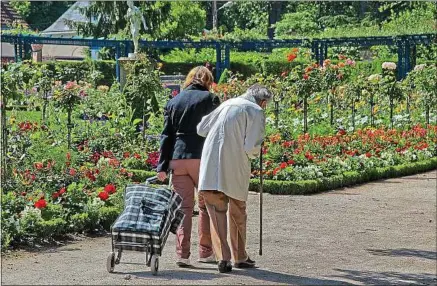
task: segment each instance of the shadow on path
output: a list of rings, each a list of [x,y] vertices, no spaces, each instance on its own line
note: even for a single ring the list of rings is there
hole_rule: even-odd
[[[411,257],[415,257],[433,260],[437,260],[437,252],[433,251],[429,251],[412,249],[401,248],[399,249],[367,249],[367,251],[374,255],[383,256],[398,256]]]
[[[428,285],[433,284],[435,285],[437,281],[436,274],[426,273],[417,274],[415,273],[402,273],[393,271],[385,272],[361,271],[353,270],[337,269],[333,269],[340,272],[343,274],[330,276],[343,279],[347,279],[365,284],[366,285],[372,284],[375,285]]]
[[[232,276],[241,276],[241,281],[244,285],[244,277],[249,277],[261,281],[265,281],[267,284],[272,283],[281,283],[297,285],[350,285],[352,284],[342,281],[306,277],[265,270],[257,268],[249,269],[234,269],[231,273],[223,274],[216,272],[215,273],[200,271],[195,271],[198,270],[217,271],[216,268],[206,268],[195,267],[185,270],[167,270],[159,271],[158,276],[152,276],[151,272],[114,272],[114,274],[124,275],[129,274],[137,278],[160,280],[190,280],[195,281],[206,280],[210,280]]]
[[[324,279],[313,278],[287,274],[256,268],[252,268],[254,269],[249,269],[234,271],[231,273],[234,275],[244,276],[251,277],[258,280],[263,281],[276,283],[282,283],[298,285],[353,285],[344,281]]]

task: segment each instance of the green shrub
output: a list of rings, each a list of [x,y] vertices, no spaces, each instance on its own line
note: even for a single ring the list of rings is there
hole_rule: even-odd
[[[112,206],[108,207],[104,206],[99,209],[99,218],[101,226],[106,230],[109,230],[111,226],[115,221],[122,211],[122,206],[117,206],[119,207]]]

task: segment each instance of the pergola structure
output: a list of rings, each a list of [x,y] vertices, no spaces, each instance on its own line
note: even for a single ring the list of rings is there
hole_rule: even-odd
[[[233,42],[229,41],[148,41],[142,40],[138,43],[143,47],[159,49],[186,48],[214,48],[216,51],[216,79],[219,79],[224,69],[229,68],[231,60],[230,53],[231,49],[246,51],[251,51],[270,50],[274,48],[301,47],[310,47],[314,58],[321,66],[327,57],[328,47],[347,46],[354,46],[365,47],[386,45],[391,46],[396,46],[398,53],[398,78],[401,79],[405,77],[410,70],[414,67],[416,60],[416,46],[419,44],[426,45],[437,44],[437,33],[425,34],[394,36],[372,37],[336,38],[314,39],[272,40],[258,40]],[[20,62],[23,58],[23,51],[29,50],[30,44],[70,45],[79,46],[87,46],[94,50],[103,47],[112,47],[115,49],[116,71],[117,79],[120,79],[120,69],[118,61],[120,57],[127,56],[132,50],[133,46],[133,42],[129,40],[118,40],[114,39],[74,37],[70,38],[60,38],[18,34],[20,35],[1,34],[1,41],[14,44],[15,50],[15,60]]]

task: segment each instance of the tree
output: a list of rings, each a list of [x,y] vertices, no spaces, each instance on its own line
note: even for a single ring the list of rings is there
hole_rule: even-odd
[[[96,23],[76,23],[75,25],[80,33],[86,36],[101,37],[107,37],[112,34],[121,34],[129,35],[129,26],[126,17],[128,7],[125,2],[95,1],[89,6],[80,10],[87,17],[96,19]],[[160,24],[165,21],[170,10],[171,3],[167,2],[150,2],[143,1],[134,3],[143,11],[148,28],[146,32],[142,26],[141,35],[146,33],[153,38],[157,38],[159,35]]]
[[[201,8],[199,4],[188,1],[176,1],[169,4],[171,5],[169,14],[159,28],[159,33],[160,38],[169,39],[186,39],[188,35],[196,35],[200,34],[205,26],[206,16],[206,12]]]
[[[46,29],[60,17],[69,7],[74,2],[70,1],[20,1],[16,0],[10,2],[11,5],[18,14],[25,19],[32,29],[41,31]]]

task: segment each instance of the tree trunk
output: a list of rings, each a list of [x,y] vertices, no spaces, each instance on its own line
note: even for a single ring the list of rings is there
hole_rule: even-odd
[[[426,124],[429,125],[430,123],[430,107],[427,103],[425,112],[426,120]]]
[[[275,35],[275,27],[271,27],[279,21],[281,16],[283,3],[282,1],[272,1],[271,4],[269,11],[268,20],[268,24],[267,35],[269,39],[273,39]]]
[[[372,93],[370,100],[370,117],[371,127],[375,127],[375,123],[374,120],[375,122],[374,113],[374,104],[373,95]]]
[[[6,116],[6,106],[7,102],[5,94],[2,94],[1,106],[0,110],[1,114],[1,144],[2,142],[1,151],[1,178],[2,182],[5,182],[7,177],[7,157],[6,159],[7,151],[7,139],[8,133],[7,135]]]
[[[217,31],[217,21],[218,23],[217,16],[217,1],[215,0],[213,0],[212,7],[213,26],[213,31]]]
[[[333,98],[332,100],[333,95],[331,93],[329,96],[328,106],[329,104],[330,114],[330,125],[333,126],[334,124],[334,115],[333,102]]]
[[[279,121],[279,102],[277,101],[275,101],[275,125],[276,129],[278,129]]]
[[[355,99],[353,99],[352,104],[352,123],[353,131],[355,131]]]
[[[392,130],[394,128],[393,115],[393,110],[394,106],[393,99],[390,95],[390,125]]]
[[[71,104],[68,108],[67,113],[67,139],[68,149],[71,149],[71,135],[73,124],[72,126],[71,117],[72,112],[72,108]]]

